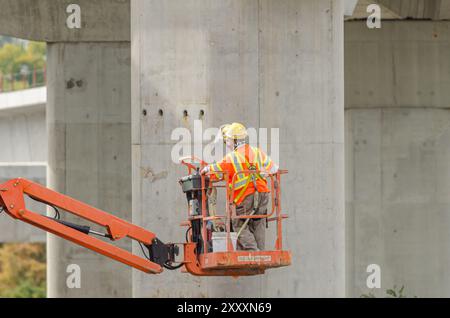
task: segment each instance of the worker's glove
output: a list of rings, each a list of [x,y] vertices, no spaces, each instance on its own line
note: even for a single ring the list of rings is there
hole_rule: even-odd
[[[209,166],[205,166],[201,171],[201,175],[202,173],[203,175],[209,172],[210,171],[210,167]]]

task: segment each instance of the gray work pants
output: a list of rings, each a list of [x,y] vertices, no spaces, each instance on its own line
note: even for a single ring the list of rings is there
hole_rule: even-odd
[[[237,247],[238,250],[246,250],[253,251],[264,250],[265,244],[265,234],[266,218],[252,218],[249,222],[238,238]],[[248,215],[252,212],[254,200],[254,193],[246,197],[240,204],[236,206],[236,215]],[[270,193],[259,193],[259,210],[254,214],[267,214],[267,209]],[[233,231],[238,232],[244,223],[246,219],[232,219]]]

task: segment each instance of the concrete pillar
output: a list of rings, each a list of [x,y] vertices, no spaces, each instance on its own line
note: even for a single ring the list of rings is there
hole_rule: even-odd
[[[57,43],[48,45],[48,103],[47,118],[49,141],[49,157],[48,180],[51,188],[126,219],[130,210],[131,191],[130,116],[129,102],[130,98],[130,70],[129,43]],[[125,297],[130,295],[131,270],[126,266],[54,236],[50,236],[48,242],[48,292],[50,297]],[[81,289],[68,289],[66,285],[66,269],[69,264],[78,264],[82,268]],[[121,246],[129,249],[129,242],[123,241]]]
[[[262,276],[246,278],[197,278],[184,273],[166,272],[158,276],[149,276],[133,270],[133,295],[140,297],[174,296],[259,297],[345,296],[344,230],[344,172],[343,43],[343,9],[341,1],[321,0],[302,0],[164,1],[131,0],[133,191],[133,222],[154,231],[163,241],[184,241],[184,229],[178,225],[185,215],[185,200],[176,180],[186,172],[171,161],[171,149],[175,142],[170,139],[172,130],[178,127],[192,128],[193,120],[202,118],[204,128],[216,127],[225,122],[240,121],[251,127],[280,128],[280,165],[291,171],[283,183],[283,208],[291,217],[285,224],[285,243],[293,254],[293,265],[287,268],[272,270]]]
[[[347,198],[348,266],[348,295],[357,297],[370,292],[384,298],[386,289],[404,286],[404,292],[407,296],[430,297],[445,297],[450,295],[449,274],[450,253],[448,247],[450,228],[450,183],[448,177],[450,173],[450,97],[449,84],[450,22],[398,21],[383,21],[381,30],[369,30],[363,22],[347,22],[345,27],[346,123]],[[378,264],[381,269],[381,289],[369,290],[366,285],[367,274],[366,269],[369,264]]]
[[[52,188],[126,219],[131,217],[131,182],[130,93],[129,0],[79,0],[70,2],[49,0],[36,1],[32,0],[0,0],[0,34],[48,42],[48,103],[47,108],[48,148],[48,185]],[[48,296],[53,297],[99,297],[130,296],[131,284],[131,270],[125,266],[61,239],[48,236]],[[81,289],[69,289],[66,285],[68,264],[78,264],[81,268]],[[125,240],[120,245],[130,249],[130,242]]]

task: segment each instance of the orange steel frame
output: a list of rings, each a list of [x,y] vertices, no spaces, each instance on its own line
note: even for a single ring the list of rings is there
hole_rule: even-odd
[[[196,250],[197,243],[191,242],[183,243],[184,259],[184,270],[194,275],[203,276],[241,276],[262,274],[266,268],[291,265],[291,252],[282,250],[282,232],[281,221],[288,216],[281,213],[280,200],[280,175],[287,171],[281,171],[276,174],[270,176],[272,187],[272,213],[267,215],[237,216],[231,211],[232,193],[231,189],[226,185],[228,202],[225,216],[208,216],[206,209],[206,200],[205,175],[202,176],[202,215],[197,217],[202,220],[202,238],[204,243],[203,250],[207,251],[207,239],[206,224],[208,220],[221,219],[226,219],[227,243],[227,252],[206,253],[197,255]],[[7,214],[14,218],[27,223],[132,267],[147,273],[157,274],[163,271],[162,266],[145,258],[138,256],[116,246],[60,223],[53,219],[27,209],[25,203],[25,196],[28,196],[45,204],[56,207],[104,227],[113,242],[128,237],[149,247],[157,236],[153,233],[101,210],[23,178],[15,178],[0,185],[0,205]],[[265,217],[270,222],[277,221],[277,237],[274,250],[253,252],[243,251],[234,251],[230,237],[230,223],[232,218],[260,218]],[[182,162],[192,171],[196,167],[188,163]],[[266,262],[263,258],[271,258],[270,262]],[[183,225],[189,225],[193,218]],[[241,173],[249,173],[248,170]]]
[[[16,178],[8,181],[0,185],[0,203],[3,207],[5,212],[14,218],[30,224],[87,248],[147,273],[161,273],[163,270],[160,265],[138,256],[116,246],[71,228],[43,215],[28,210],[25,205],[24,195],[28,196],[42,202],[62,209],[106,228],[113,241],[128,237],[147,245],[151,244],[156,235],[138,226],[134,225],[115,216],[67,196],[51,190],[31,181],[20,178]]]
[[[203,251],[207,251],[207,222],[215,220],[225,220],[227,247],[227,252],[211,252],[198,255],[198,268],[202,270],[195,275],[206,275],[214,273],[219,270],[227,270],[228,275],[235,276],[242,276],[263,274],[266,269],[291,265],[291,252],[283,250],[282,237],[282,220],[288,217],[281,212],[281,199],[280,179],[282,174],[286,174],[288,170],[280,170],[276,173],[267,175],[270,179],[272,210],[270,214],[236,215],[233,201],[234,185],[238,175],[241,174],[247,175],[256,173],[260,171],[245,170],[238,173],[233,176],[231,184],[231,189],[227,184],[228,176],[228,172],[215,172],[222,175],[221,180],[214,182],[210,182],[208,189],[205,185],[205,177],[213,174],[210,172],[201,175],[202,200],[201,205],[201,216],[190,217],[188,212],[188,222],[184,222],[182,225],[192,226],[191,221],[199,218],[202,222],[202,231]],[[276,238],[274,250],[268,251],[236,251],[233,247],[230,235],[232,219],[255,219],[257,218],[266,218],[268,222],[276,221]],[[209,216],[206,208],[207,200],[207,190],[214,188],[226,188],[226,193],[227,203],[225,209],[225,215]],[[181,159],[181,164],[187,166],[189,175],[197,168],[193,165]],[[195,157],[191,157],[190,160],[197,160],[200,164],[199,171],[207,164]],[[219,184],[223,180],[225,184]]]

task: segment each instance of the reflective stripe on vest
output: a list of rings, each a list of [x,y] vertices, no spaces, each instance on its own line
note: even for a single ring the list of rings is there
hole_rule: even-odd
[[[236,152],[232,152],[230,155],[232,164],[235,171],[236,176],[234,185],[234,189],[236,190],[243,187],[246,183],[249,177],[242,173],[238,173],[244,170],[241,162],[237,156],[237,150]],[[232,187],[231,183],[229,187]]]
[[[217,178],[221,178],[222,176],[221,172],[220,174],[216,173],[216,171],[223,171],[221,167],[216,163],[215,163],[211,165],[211,169],[214,173]]]
[[[270,163],[269,158],[270,157],[266,155],[265,161],[266,162],[262,163],[264,168],[267,168],[268,167]]]
[[[261,171],[262,169],[262,162],[261,153],[257,148],[253,148],[252,146],[252,149],[254,154],[254,158],[256,158],[257,170]]]
[[[235,204],[241,199],[245,192],[249,184],[252,182],[254,186],[256,191],[258,191],[256,181],[257,179],[264,180],[259,173],[260,172],[256,172],[258,169],[253,163],[251,164],[248,162],[245,156],[237,152],[236,153],[237,156],[243,157],[244,160],[249,171],[254,169],[255,173],[250,173],[240,180],[240,182],[244,183],[240,191],[236,197],[235,196],[234,202]],[[251,147],[253,154],[254,159],[257,158],[258,152],[255,148]]]
[[[246,162],[247,168],[246,170],[251,170],[251,166],[245,157],[245,155],[243,155],[237,151],[235,151],[230,154],[232,163],[234,168],[237,175],[235,179],[234,189],[237,190],[247,185],[249,179],[255,178],[255,176],[247,173],[238,173],[244,171],[242,163],[244,161]],[[252,147],[250,148],[253,152],[253,158],[257,160],[257,164],[256,169],[259,170],[261,166],[259,160],[259,151]],[[230,189],[232,186],[230,183]],[[238,158],[238,156],[241,157],[242,158]],[[260,178],[258,173],[258,178]]]

